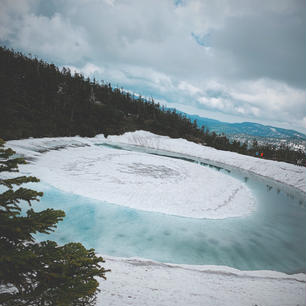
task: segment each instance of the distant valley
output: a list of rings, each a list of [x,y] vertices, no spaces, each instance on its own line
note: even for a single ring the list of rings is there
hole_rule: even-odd
[[[251,143],[253,139],[256,139],[260,145],[264,145],[269,144],[279,147],[283,144],[288,146],[294,150],[300,150],[306,151],[306,135],[297,131],[289,129],[285,129],[251,122],[233,123],[224,122],[217,120],[204,117],[201,117],[197,115],[191,115],[177,110],[178,113],[184,115],[192,121],[196,120],[198,127],[203,126],[211,132],[214,132],[218,134],[224,134],[232,141],[234,140],[242,142],[246,142],[250,141],[249,144]]]
[[[111,135],[119,135],[129,132],[139,130],[148,131],[155,134],[184,139],[223,151],[230,151],[252,156],[256,156],[259,151],[264,154],[265,159],[277,160],[306,166],[305,146],[306,136],[298,132],[250,123],[234,124],[226,123],[193,115],[189,115],[175,110],[168,109],[153,100],[146,100],[140,96],[136,97],[123,89],[113,88],[110,83],[98,83],[87,78],[80,74],[71,74],[70,70],[65,68],[61,70],[52,64],[0,47],[0,77],[2,81],[2,93],[0,119],[0,135],[5,140],[47,137],[78,136],[93,137],[98,134]],[[200,129],[203,124],[207,129]]]
[[[203,125],[211,131],[213,131],[219,134],[223,133],[228,136],[235,135],[243,135],[257,137],[262,137],[283,139],[287,139],[306,140],[306,135],[297,131],[270,126],[260,124],[251,122],[233,123],[229,123],[207,118],[196,115],[190,115],[183,113],[192,120],[196,120],[199,127]]]

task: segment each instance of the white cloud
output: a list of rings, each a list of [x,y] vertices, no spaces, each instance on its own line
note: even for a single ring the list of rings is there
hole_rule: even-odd
[[[195,109],[200,113],[205,110],[239,118],[258,120],[268,123],[277,118],[280,125],[303,125],[305,98],[304,88],[305,78],[305,19],[304,0],[273,0],[265,1],[260,4],[252,0],[194,0],[184,1],[176,6],[173,0],[51,0],[47,2],[40,0],[0,0],[0,40],[8,43],[10,47],[18,48],[62,65],[70,66],[86,75],[109,81],[118,86],[166,101]],[[194,36],[207,39],[208,47],[201,46]]]
[[[28,53],[48,58],[58,62],[73,64],[80,60],[85,55],[89,53],[90,48],[86,39],[86,31],[81,27],[71,23],[68,19],[58,13],[50,17],[39,15],[35,15],[30,8],[37,2],[33,1],[15,1],[4,1],[1,5],[0,15],[1,19],[0,26],[0,40],[5,41],[9,41],[11,45],[15,48],[23,49]]]
[[[21,25],[23,25],[22,16],[26,16],[30,14],[32,1],[5,0],[1,0],[0,5],[0,40],[7,40],[19,30]]]
[[[229,107],[232,108],[232,103],[221,98],[209,97],[200,97],[198,100],[200,103],[211,109],[219,110],[222,111],[226,111],[226,107],[228,109]]]
[[[53,57],[58,61],[64,61],[70,63],[76,62],[82,59],[83,55],[89,52],[90,48],[86,40],[85,32],[81,27],[76,27],[66,20],[59,14],[56,14],[50,18],[42,16],[29,15],[25,16],[24,26],[20,31],[16,37],[16,45],[20,48],[26,49],[35,54],[39,52],[41,54],[48,57]]]
[[[86,63],[86,64],[81,70],[82,73],[87,76],[91,76],[95,74],[96,73],[103,73],[103,69],[100,69],[102,68],[95,65],[92,63]]]
[[[180,81],[178,85],[178,89],[188,93],[193,96],[194,95],[198,94],[202,92],[202,90],[194,86],[187,82],[183,81]]]
[[[266,112],[265,117],[270,118],[276,114],[289,116],[298,118],[302,118],[305,113],[305,109],[306,95],[304,90],[291,87],[284,83],[274,81],[265,79],[261,79],[251,82],[242,82],[236,85],[236,88],[229,91],[233,99],[240,101],[247,104],[252,105],[257,108],[262,108],[262,113]]]

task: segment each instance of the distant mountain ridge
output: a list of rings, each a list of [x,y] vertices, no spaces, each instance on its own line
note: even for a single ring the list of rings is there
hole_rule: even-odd
[[[216,133],[199,128],[203,124],[212,131],[225,132],[229,135],[229,130],[222,128],[222,122],[193,115],[189,115],[168,109],[153,100],[146,100],[140,96],[136,97],[123,89],[113,88],[110,83],[98,83],[89,79],[80,74],[71,74],[70,70],[65,68],[61,70],[54,65],[37,59],[28,57],[0,46],[0,82],[1,86],[0,101],[0,137],[5,140],[20,139],[31,137],[58,137],[79,135],[83,137],[93,137],[98,134],[111,135],[118,135],[137,130],[144,130],[160,135],[184,139],[220,150],[236,152],[244,155],[255,156],[258,151],[263,153],[265,159],[270,159],[306,166],[306,156],[303,144],[287,143],[282,145],[266,145],[263,140],[256,137],[258,141],[247,144],[248,139],[239,135],[217,137]],[[259,135],[258,124],[254,130]],[[293,136],[298,137],[298,133],[294,131]],[[274,132],[274,128],[270,128],[270,132]],[[247,131],[246,127],[242,131]]]
[[[211,131],[218,133],[223,133],[226,135],[245,135],[257,137],[277,138],[286,139],[293,139],[306,140],[306,135],[297,131],[289,129],[285,129],[272,126],[263,125],[258,123],[249,122],[235,123],[229,123],[207,118],[196,115],[190,115],[186,113],[178,111],[183,114],[188,118],[192,120],[196,120],[199,127],[203,125]]]

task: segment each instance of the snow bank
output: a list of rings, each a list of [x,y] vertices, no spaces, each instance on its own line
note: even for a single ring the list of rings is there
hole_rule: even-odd
[[[229,152],[220,151],[192,143],[182,139],[174,139],[155,135],[147,132],[139,131],[134,133],[127,133],[121,136],[110,136],[106,139],[101,135],[91,139],[76,137],[32,139],[9,141],[8,146],[32,160],[32,164],[20,167],[23,172],[36,175],[43,179],[51,180],[55,184],[62,184],[64,178],[66,190],[79,192],[84,189],[91,192],[97,192],[97,190],[87,190],[102,179],[110,184],[112,179],[117,186],[124,185],[117,182],[121,179],[127,180],[134,190],[139,190],[139,185],[132,183],[139,182],[140,176],[146,180],[149,186],[160,188],[165,182],[162,177],[167,174],[173,185],[183,180],[188,180],[191,175],[210,176],[209,172],[201,173],[190,162],[187,167],[193,170],[186,170],[184,165],[176,160],[174,164],[168,160],[166,164],[162,159],[148,159],[144,160],[142,155],[134,154],[121,156],[107,153],[106,148],[98,157],[94,143],[107,142],[111,143],[118,142],[171,151],[211,160],[215,162],[226,164],[259,174],[298,188],[305,192],[306,188],[305,177],[306,172],[304,168],[284,163],[258,159]],[[106,260],[105,267],[113,270],[107,276],[109,280],[100,282],[101,292],[98,297],[98,305],[108,305],[121,306],[125,305],[144,306],[184,306],[189,305],[222,306],[230,305],[243,306],[248,305],[280,306],[305,305],[305,285],[306,279],[305,274],[290,275],[269,271],[241,271],[226,267],[220,267],[177,265],[165,264],[138,259],[126,259],[103,256]],[[233,191],[237,187],[236,183],[228,182]],[[153,185],[154,176],[158,176],[157,180],[160,184]],[[107,179],[103,178],[101,166],[105,167],[104,173]],[[107,163],[107,157],[114,167]],[[90,153],[84,154],[87,148]],[[190,190],[191,197],[194,191]],[[84,176],[80,175],[82,171]]]
[[[175,139],[164,136],[157,135],[144,131],[138,131],[134,132],[130,132],[119,136],[109,136],[106,140],[110,143],[114,142],[141,146],[156,149],[171,151],[205,159],[215,162],[239,168],[256,174],[270,178],[274,180],[294,187],[306,192],[306,168],[293,165],[287,163],[261,159],[232,152],[217,150],[213,148],[200,145],[188,141],[184,139]]]
[[[24,140],[16,141],[8,143],[18,152],[37,159],[33,162],[21,168],[44,181],[64,191],[104,201],[137,209],[195,218],[208,218],[217,219],[247,215],[255,209],[255,200],[250,191],[245,184],[229,176],[199,165],[180,160],[175,160],[165,157],[149,155],[144,153],[116,150],[95,145],[86,140],[82,141],[77,138],[69,139],[58,138],[60,139]]]
[[[269,271],[240,271],[229,267],[213,266],[202,266],[172,265],[137,259],[128,259],[105,257],[106,261],[105,266],[113,271],[107,274],[107,281],[100,280],[100,292],[97,305],[106,305],[123,306],[127,305],[140,306],[184,306],[188,305],[197,306],[224,306],[228,305],[243,306],[280,306],[305,305],[305,274],[287,275],[282,273]]]
[[[7,145],[28,157],[37,157],[47,148],[52,149],[59,149],[65,147],[90,146],[94,143],[122,143],[163,150],[184,154],[239,168],[274,180],[294,187],[306,192],[306,168],[293,165],[287,163],[268,160],[247,156],[232,152],[217,150],[213,148],[200,145],[188,141],[184,139],[175,139],[165,136],[161,136],[145,131],[138,131],[134,132],[129,132],[119,136],[109,136],[106,138],[102,135],[98,135],[93,138],[86,138],[77,136],[73,137],[44,138],[36,139],[29,139],[9,141]]]
[[[78,136],[72,137],[42,138],[33,138],[18,140],[12,140],[7,142],[6,146],[11,148],[15,150],[17,154],[23,155],[26,159],[31,160],[41,157],[42,153],[45,153],[52,150],[61,150],[67,148],[84,147],[92,145],[92,139]],[[104,138],[105,139],[103,135],[99,135],[99,138],[102,142]]]

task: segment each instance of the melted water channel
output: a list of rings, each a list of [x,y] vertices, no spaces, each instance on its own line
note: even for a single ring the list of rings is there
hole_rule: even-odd
[[[257,211],[246,217],[232,218],[217,220],[188,218],[136,210],[63,192],[46,184],[41,184],[39,188],[44,189],[44,195],[39,206],[43,209],[49,207],[65,210],[66,218],[59,225],[57,230],[50,235],[36,235],[39,240],[50,239],[62,244],[72,241],[79,241],[89,248],[95,248],[97,253],[125,257],[138,257],[171,263],[205,265],[224,265],[243,270],[272,270],[290,273],[305,272],[306,254],[306,220],[305,195],[291,188],[236,169],[210,164],[206,161],[178,154],[129,146],[117,145],[114,149],[136,150],[143,152],[177,158],[211,167],[245,182],[256,197],[257,203]]]

